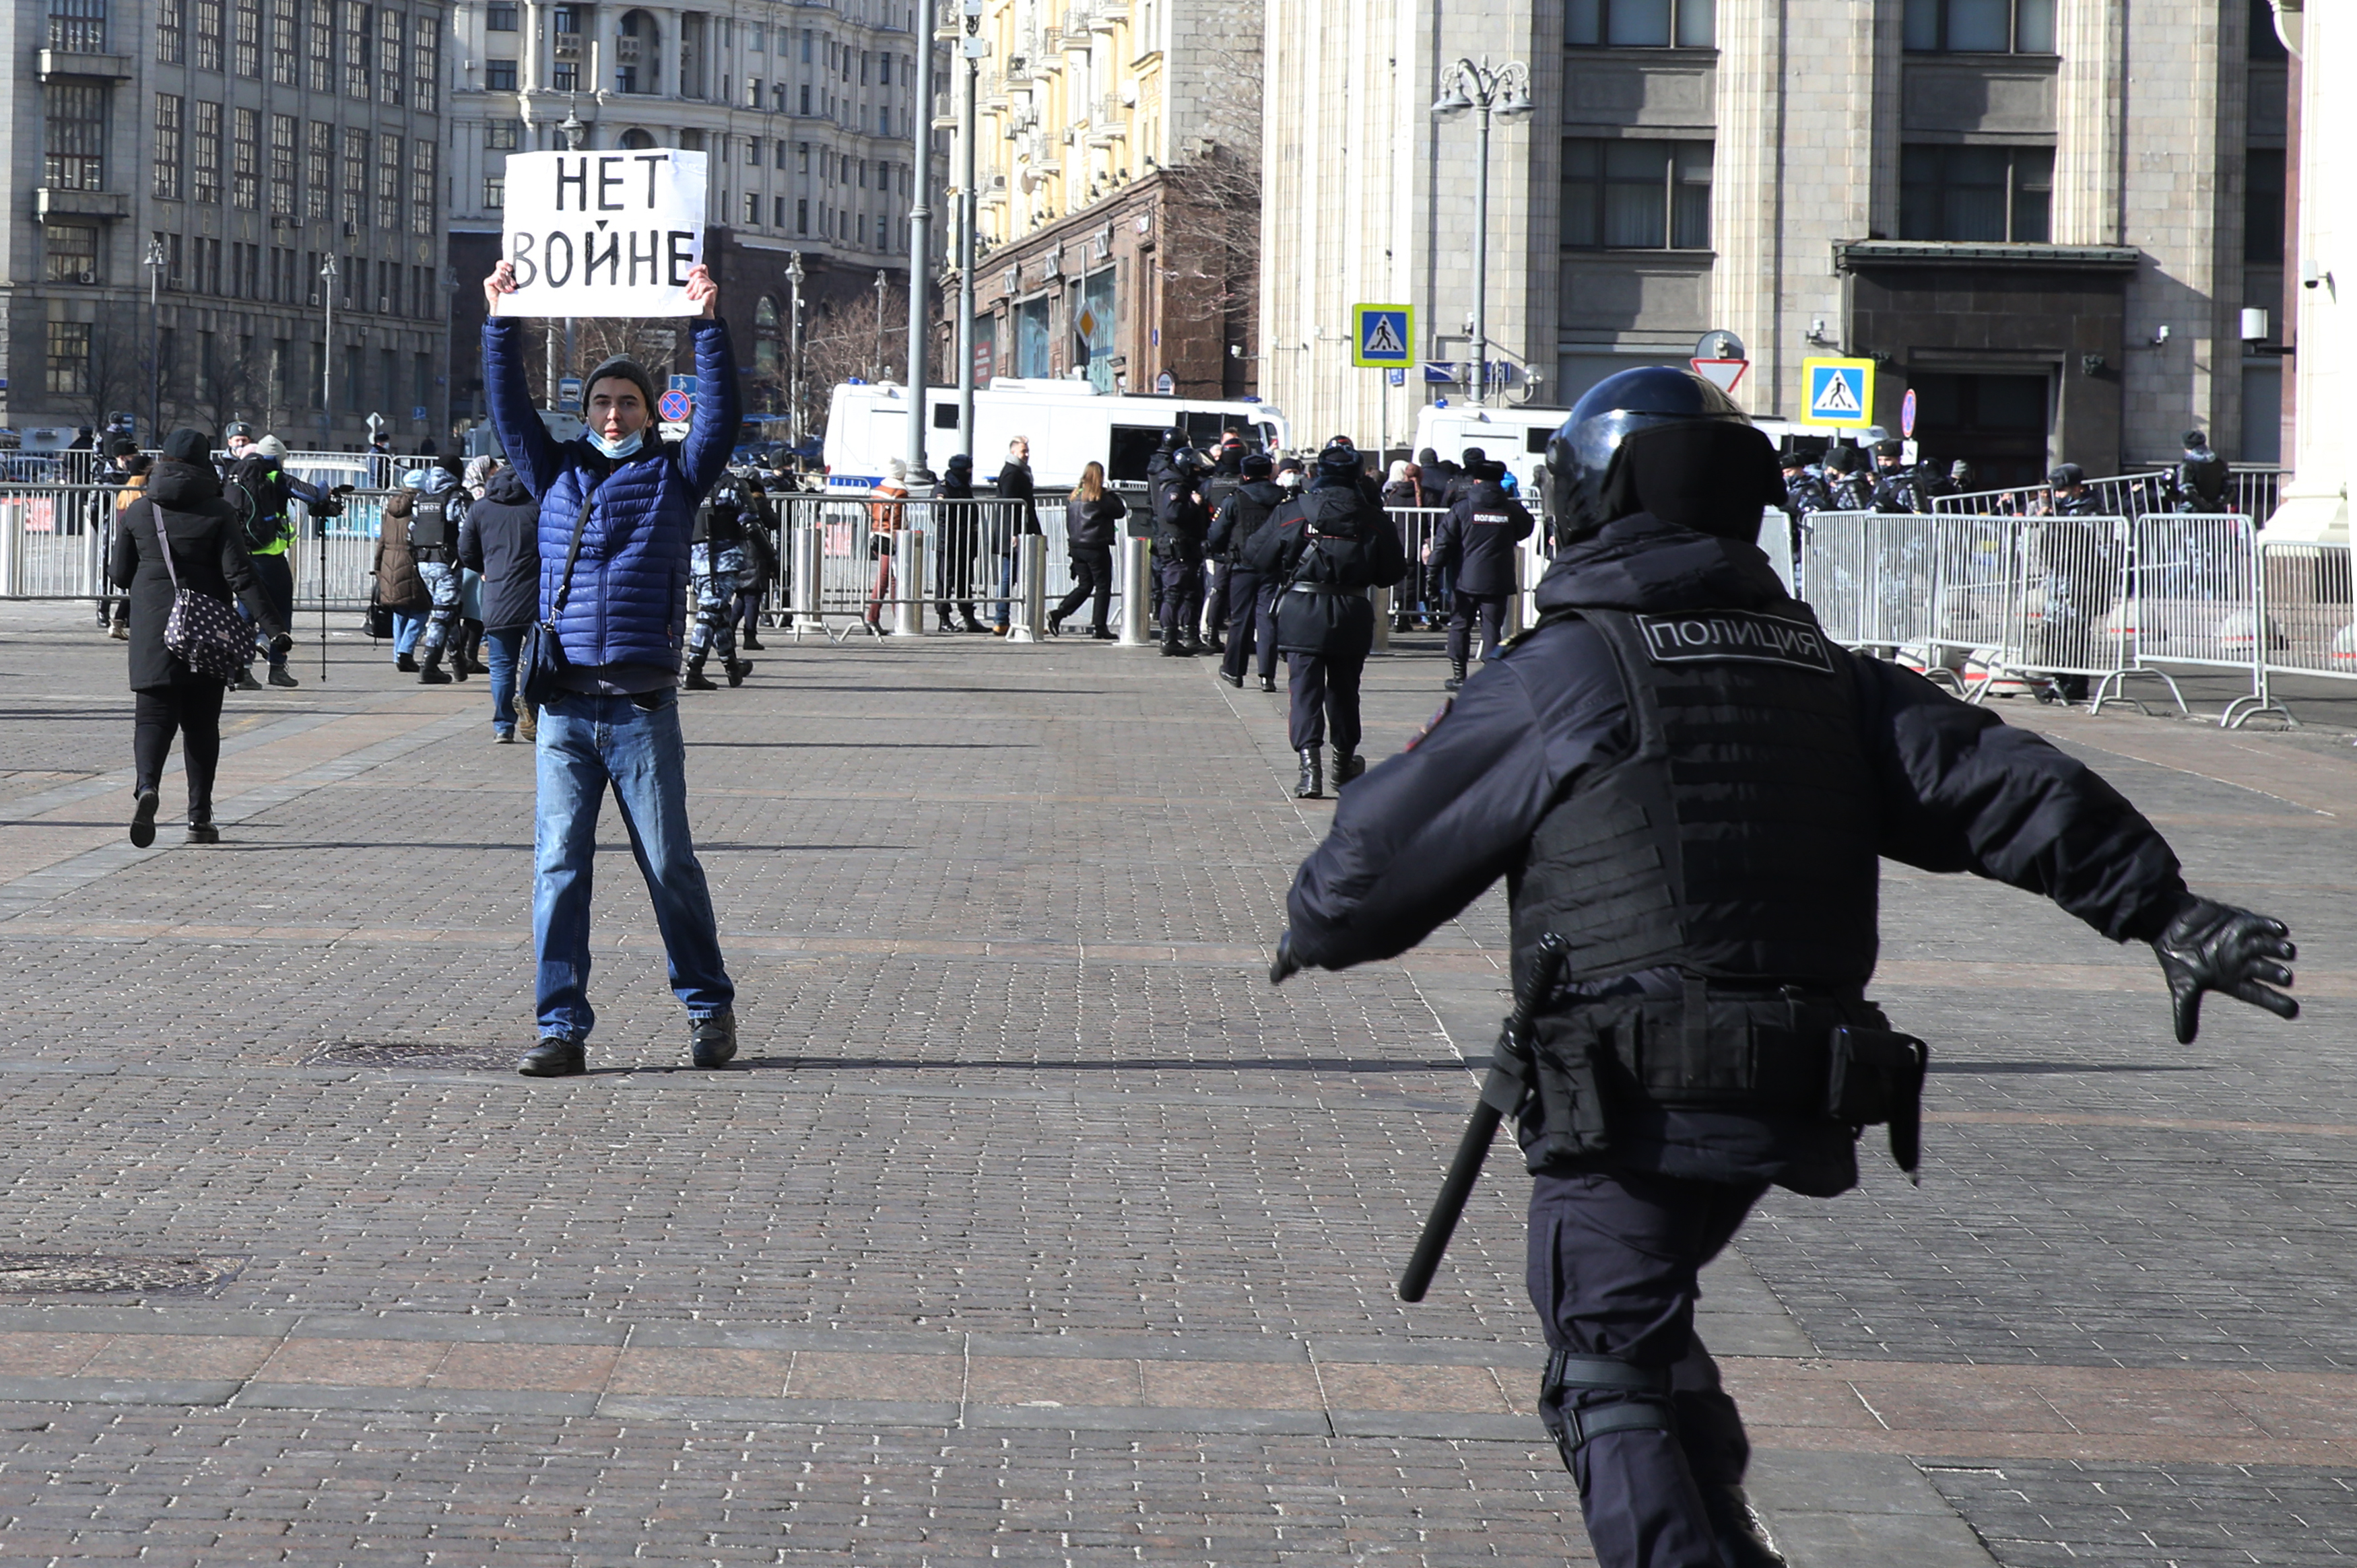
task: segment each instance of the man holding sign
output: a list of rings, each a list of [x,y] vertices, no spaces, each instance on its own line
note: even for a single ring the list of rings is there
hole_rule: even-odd
[[[725,328],[716,317],[716,288],[701,261],[704,157],[701,153],[522,154],[511,156],[507,253],[485,283],[484,371],[491,417],[516,471],[539,505],[540,617],[562,650],[563,679],[538,718],[534,919],[540,1041],[518,1064],[531,1077],[582,1073],[594,1014],[587,996],[591,867],[599,807],[609,786],[621,807],[666,947],[671,985],[690,1014],[694,1065],[717,1069],[735,1056],[734,986],[724,966],[709,889],[691,841],[676,693],[694,510],[724,471],[739,420],[737,370]],[[674,446],[656,435],[653,380],[635,360],[611,359],[589,373],[583,399],[584,435],[559,445],[547,434],[527,388],[521,315],[684,315],[702,388],[687,440]]]

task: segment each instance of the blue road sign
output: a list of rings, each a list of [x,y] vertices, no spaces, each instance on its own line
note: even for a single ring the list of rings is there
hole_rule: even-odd
[[[1413,311],[1409,306],[1361,304],[1353,306],[1353,365],[1363,368],[1405,368],[1412,360]]]

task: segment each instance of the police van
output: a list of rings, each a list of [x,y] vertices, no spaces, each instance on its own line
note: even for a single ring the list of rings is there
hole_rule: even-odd
[[[1251,447],[1275,452],[1290,445],[1290,431],[1285,417],[1268,404],[1248,400],[1208,400],[1099,393],[1085,380],[998,378],[974,392],[974,466],[977,483],[987,484],[1004,462],[1007,445],[1018,435],[1028,439],[1034,483],[1044,489],[1070,488],[1091,460],[1103,464],[1110,482],[1143,485],[1147,461],[1167,432],[1179,427],[1197,448],[1209,449],[1230,429],[1240,430]],[[866,490],[883,478],[888,459],[907,456],[909,397],[901,385],[845,382],[832,392],[823,452],[828,489]],[[927,391],[926,462],[937,475],[959,448],[959,400],[955,389],[931,388]]]

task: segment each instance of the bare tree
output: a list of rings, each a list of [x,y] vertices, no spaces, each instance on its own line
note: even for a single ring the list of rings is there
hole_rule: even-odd
[[[872,288],[810,306],[806,326],[801,383],[803,405],[797,423],[800,428],[813,431],[823,423],[834,386],[855,378],[871,381],[887,379],[903,367],[909,316],[906,285],[888,285],[881,294]]]
[[[1196,310],[1228,317],[1251,311],[1257,300],[1262,181],[1258,160],[1215,144],[1188,162],[1162,172],[1167,195],[1160,214],[1165,241],[1164,265],[1186,284],[1189,300]]]
[[[146,381],[145,336],[127,318],[129,312],[103,312],[91,328],[88,365],[81,407],[91,430],[103,429],[112,412],[138,411],[144,419]]]

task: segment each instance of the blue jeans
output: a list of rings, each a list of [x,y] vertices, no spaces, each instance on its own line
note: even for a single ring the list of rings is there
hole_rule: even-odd
[[[425,627],[425,619],[423,616],[397,609],[393,612],[393,645],[396,660],[414,651]]]
[[[516,726],[517,665],[525,628],[486,629],[485,636],[493,706],[493,723],[496,733],[511,734]]]
[[[667,953],[669,983],[694,1018],[731,1010],[735,990],[724,966],[706,877],[694,852],[686,809],[683,746],[674,692],[665,689],[639,698],[563,693],[541,710],[537,726],[537,787],[533,909],[539,1033],[578,1042],[587,1038],[596,1020],[585,989],[590,967],[589,922],[597,822],[609,784],[619,804],[635,858],[646,881]]]

